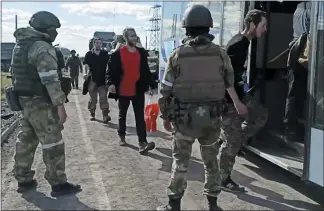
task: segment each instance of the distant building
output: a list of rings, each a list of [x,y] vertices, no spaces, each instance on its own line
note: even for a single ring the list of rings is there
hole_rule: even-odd
[[[68,48],[60,47],[60,49],[64,57],[65,61],[67,60],[67,59],[70,55],[70,50]]]
[[[64,57],[65,62],[70,55],[70,50],[67,48],[62,47],[58,44],[55,44],[54,47],[59,48],[62,53]]]
[[[15,43],[1,43],[1,71],[6,72],[8,72],[10,67],[12,56],[13,49],[15,45]]]

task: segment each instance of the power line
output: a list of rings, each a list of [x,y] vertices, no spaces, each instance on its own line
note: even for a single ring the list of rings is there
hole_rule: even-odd
[[[152,18],[149,19],[149,20],[151,23],[151,29],[147,30],[151,32],[150,35],[150,48],[155,50],[158,49],[160,29],[160,25],[161,17],[160,13],[161,5],[160,5],[157,4],[150,8],[152,9],[149,10],[153,10],[152,13]]]

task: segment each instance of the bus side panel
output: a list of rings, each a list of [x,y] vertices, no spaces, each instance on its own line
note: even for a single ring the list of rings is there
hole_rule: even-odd
[[[323,143],[324,137],[324,131],[319,129],[311,128],[311,136],[310,151],[310,155],[309,176],[309,181],[310,181],[324,187],[324,141]]]
[[[311,20],[311,52],[309,55],[310,60],[309,67],[309,81],[308,88],[309,86],[308,109],[308,125],[310,129],[308,135],[309,139],[306,151],[306,158],[308,158],[305,163],[305,167],[308,171],[305,172],[305,178],[314,183],[324,187],[324,129],[323,108],[319,102],[324,99],[322,82],[323,66],[323,53],[324,27],[324,2],[321,2],[313,2],[311,12],[312,15]]]

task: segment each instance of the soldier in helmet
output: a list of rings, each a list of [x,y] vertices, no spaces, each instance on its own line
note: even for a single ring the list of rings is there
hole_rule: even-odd
[[[58,34],[56,29],[61,27],[59,19],[51,13],[46,11],[41,11],[34,14],[29,21],[30,27],[17,29],[14,33],[17,42],[13,52],[12,62],[13,82],[13,89],[18,96],[20,106],[23,114],[20,121],[23,130],[19,131],[14,158],[15,162],[14,169],[14,175],[18,182],[18,187],[17,191],[21,193],[29,189],[37,187],[37,182],[33,179],[35,171],[31,170],[35,152],[39,142],[42,144],[43,152],[43,159],[46,166],[45,178],[52,187],[51,195],[55,197],[66,194],[76,193],[81,191],[81,187],[67,182],[67,177],[65,173],[65,160],[64,143],[62,135],[63,125],[67,117],[64,105],[66,97],[62,90],[57,71],[58,69],[56,52],[52,44]]]
[[[79,71],[83,72],[82,71],[83,68],[80,60],[79,57],[76,56],[76,52],[75,50],[71,50],[71,56],[67,59],[65,67],[67,71],[69,68],[70,72],[70,76],[72,81],[72,85],[73,89],[77,89],[79,88],[78,85]]]
[[[230,133],[231,119],[223,112],[225,95],[226,89],[230,95],[239,114],[247,114],[247,107],[239,100],[234,88],[234,72],[229,57],[224,49],[212,42],[214,36],[209,33],[210,28],[214,26],[210,11],[204,5],[193,5],[186,9],[182,23],[182,27],[186,29],[186,38],[182,41],[182,45],[173,50],[168,60],[166,71],[163,78],[160,92],[162,96],[159,100],[159,104],[162,116],[164,127],[167,131],[173,131],[173,160],[171,181],[167,189],[167,193],[169,198],[169,203],[165,206],[158,207],[157,210],[163,210],[180,211],[181,199],[183,196],[187,185],[186,174],[194,141],[197,138],[201,146],[201,153],[205,168],[205,180],[204,193],[207,197],[209,206],[209,210],[219,210],[217,203],[217,197],[221,191],[220,187],[221,183],[217,159],[218,149],[217,138],[219,137],[221,129],[225,131],[225,135]]]

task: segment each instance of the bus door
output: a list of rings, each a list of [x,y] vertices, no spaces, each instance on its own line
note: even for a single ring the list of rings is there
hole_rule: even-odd
[[[304,152],[308,139],[298,141],[290,142],[284,137],[285,127],[283,120],[285,109],[286,99],[288,91],[287,70],[287,63],[289,44],[293,38],[293,14],[300,2],[286,2],[253,2],[248,9],[260,9],[266,12],[268,24],[268,31],[260,38],[253,40],[251,45],[249,55],[248,81],[250,89],[258,81],[256,92],[253,94],[259,99],[260,103],[265,105],[268,109],[268,120],[263,130],[254,137],[247,148],[260,156],[302,178],[304,169],[303,165],[306,157]],[[302,127],[307,131],[307,126]],[[305,90],[308,88],[305,84]]]
[[[310,140],[307,145],[305,152],[306,156],[306,160],[304,166],[304,179],[312,182],[323,187],[324,187],[324,115],[323,111],[324,107],[324,85],[323,81],[324,75],[324,2],[318,1],[312,2],[311,15],[312,13],[311,22],[311,46],[309,54],[310,63],[309,61],[308,86],[308,117],[307,124],[309,128],[306,138]]]

